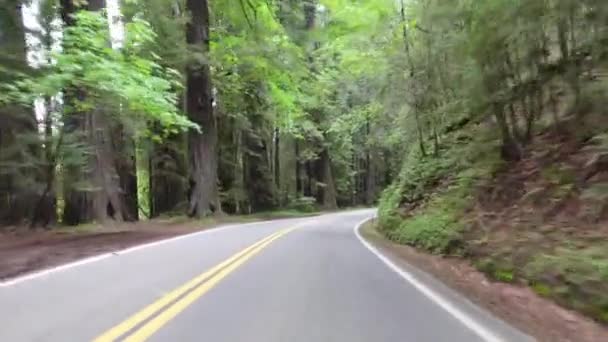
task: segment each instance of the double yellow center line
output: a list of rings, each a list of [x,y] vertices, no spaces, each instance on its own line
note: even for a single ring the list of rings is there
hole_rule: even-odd
[[[285,235],[294,229],[294,228],[279,231],[265,238],[242,250],[231,257],[172,291],[96,338],[93,342],[111,342],[123,336],[123,341],[133,342],[144,341],[220,282],[224,278],[274,241]]]

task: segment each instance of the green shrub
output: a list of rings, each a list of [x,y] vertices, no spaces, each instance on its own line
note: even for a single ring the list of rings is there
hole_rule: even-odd
[[[538,282],[536,282],[532,284],[532,288],[534,291],[535,292],[540,295],[546,297],[550,296],[552,292],[550,287],[545,284]]]
[[[512,263],[510,258],[505,255],[496,254],[496,255],[491,256],[475,261],[475,267],[480,271],[486,274],[490,278],[498,281],[510,283],[514,282],[516,280],[515,267]]]
[[[503,282],[512,283],[514,280],[514,275],[513,270],[500,269],[496,269],[493,275],[495,279]]]
[[[291,210],[293,210],[301,212],[309,213],[318,211],[318,208],[316,204],[316,199],[312,197],[299,197],[294,200],[288,205],[286,209]]]
[[[398,183],[395,183],[390,186],[384,190],[379,200],[378,207],[378,225],[381,230],[389,230],[393,228],[398,226],[400,222],[400,218],[396,212],[399,206],[401,198],[401,192],[400,187]]]
[[[462,227],[451,212],[443,211],[439,208],[435,208],[424,212],[402,222],[398,228],[388,233],[388,237],[396,242],[421,247],[434,253],[446,253],[453,249],[455,243],[459,241],[460,234]]]

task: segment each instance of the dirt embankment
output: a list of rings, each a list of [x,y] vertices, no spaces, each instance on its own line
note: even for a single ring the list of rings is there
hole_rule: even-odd
[[[566,308],[575,309],[601,322],[608,323],[608,144],[603,147],[601,141],[590,141],[581,136],[581,128],[564,128],[560,130],[550,130],[538,136],[527,150],[525,158],[517,163],[506,165],[487,183],[479,186],[473,207],[463,216],[467,228],[464,233],[465,256],[473,260],[475,266],[497,280],[528,285],[539,295],[552,299]]]
[[[472,133],[481,126],[482,133],[488,128],[481,125],[470,127],[462,135],[473,136],[459,145],[452,140],[444,153],[434,158],[417,158],[405,169],[407,178],[401,179],[404,186],[391,188],[381,207],[379,225],[384,235],[394,241],[433,253],[450,255],[453,259],[440,259],[465,265],[453,267],[466,274],[470,273],[462,267],[482,272],[487,278],[500,283],[491,286],[492,290],[522,298],[520,307],[496,300],[515,311],[515,320],[523,318],[543,328],[543,333],[553,328],[560,334],[544,335],[547,341],[583,341],[578,335],[586,336],[585,324],[579,324],[579,313],[587,316],[589,322],[601,327],[608,327],[608,124],[604,114],[566,117],[558,124],[551,124],[534,136],[531,142],[525,146],[523,158],[517,161],[492,160],[497,154],[482,152],[485,145],[491,153],[491,144],[499,142],[494,138]],[[608,341],[608,337],[603,335],[586,341]],[[543,311],[535,311],[536,304],[544,307]],[[553,306],[542,304],[548,300],[553,301]],[[558,339],[561,334],[569,338]],[[462,159],[451,158],[458,154]]]

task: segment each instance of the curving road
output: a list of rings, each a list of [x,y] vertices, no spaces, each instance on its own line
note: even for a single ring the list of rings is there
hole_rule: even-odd
[[[151,341],[358,342],[424,342],[527,341],[531,339],[473,305],[430,277],[406,265],[397,266],[361,241],[354,229],[361,221],[374,215],[374,210],[361,210],[309,218],[271,221],[216,229],[100,257],[38,275],[0,284],[0,341],[145,341]]]

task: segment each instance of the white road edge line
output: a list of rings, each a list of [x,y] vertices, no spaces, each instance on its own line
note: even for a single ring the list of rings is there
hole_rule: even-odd
[[[449,313],[485,341],[490,342],[505,342],[504,340],[472,318],[472,317],[456,307],[453,303],[447,300],[430,288],[425,285],[413,275],[398,266],[363,238],[360,233],[360,229],[364,223],[376,217],[372,216],[358,223],[354,228],[354,232],[358,239],[368,250],[374,254],[393,271],[403,278],[428,298],[434,302],[443,309]]]
[[[275,220],[268,221],[263,221],[239,224],[235,224],[217,227],[169,238],[138,245],[124,249],[89,257],[83,259],[58,266],[44,269],[13,278],[2,281],[0,281],[0,288],[5,287],[9,287],[21,283],[25,281],[43,277],[51,274],[87,264],[96,262],[117,255],[123,255],[140,250],[199,235],[215,233],[221,231],[244,227],[247,226],[264,224]]]

